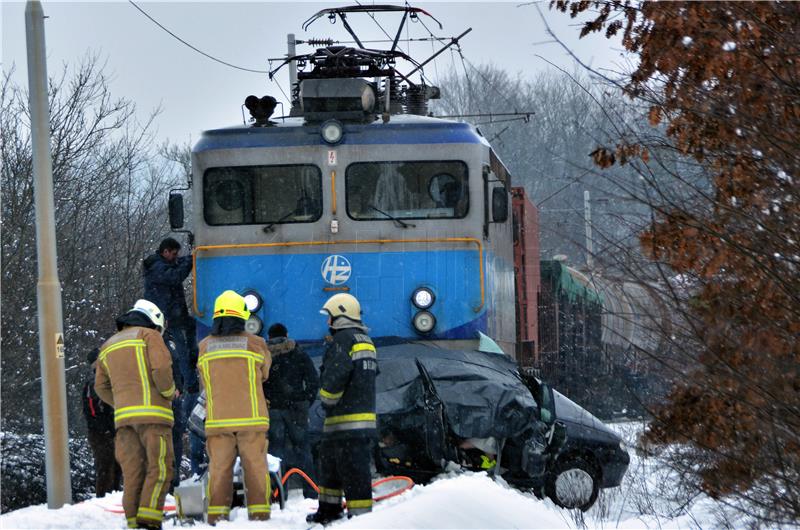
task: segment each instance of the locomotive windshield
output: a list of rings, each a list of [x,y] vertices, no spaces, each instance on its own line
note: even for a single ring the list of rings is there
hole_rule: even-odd
[[[322,192],[321,173],[318,167],[311,165],[284,165],[282,166],[251,166],[210,168],[205,172],[203,186],[204,210],[204,218],[209,225],[229,225],[281,223],[313,222],[319,219],[322,213]]]
[[[372,162],[351,164],[346,171],[346,190],[347,210],[350,217],[356,220],[386,220],[390,217],[403,219],[463,218],[468,212],[468,173],[466,163],[459,161],[403,161],[399,162]]]

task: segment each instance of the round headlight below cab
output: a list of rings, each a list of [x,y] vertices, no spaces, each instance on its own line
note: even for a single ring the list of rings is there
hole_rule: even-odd
[[[428,311],[419,311],[414,317],[412,321],[413,326],[418,333],[422,334],[426,334],[431,332],[435,326],[436,322],[436,319],[434,315]]]
[[[422,309],[427,309],[432,306],[435,300],[435,296],[433,292],[429,289],[425,287],[420,287],[413,292],[412,297],[412,302],[417,308]]]
[[[242,295],[248,309],[251,313],[256,312],[262,307],[263,303],[263,299],[256,291],[252,290],[248,290]]]
[[[259,317],[255,315],[251,315],[249,319],[245,323],[245,331],[257,335],[260,333],[263,328],[263,322]]]
[[[335,120],[330,120],[323,123],[320,129],[321,136],[324,141],[329,144],[337,144],[342,140],[343,134],[343,128],[341,123]]]

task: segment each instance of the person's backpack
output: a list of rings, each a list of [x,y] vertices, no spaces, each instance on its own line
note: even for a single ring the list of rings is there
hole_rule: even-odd
[[[114,432],[114,409],[109,405],[102,401],[96,393],[94,387],[94,372],[92,371],[92,376],[85,381],[82,392],[83,413],[87,423],[87,427],[89,431],[110,432]]]

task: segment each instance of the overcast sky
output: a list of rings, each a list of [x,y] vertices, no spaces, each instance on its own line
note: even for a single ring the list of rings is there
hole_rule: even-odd
[[[106,72],[112,76],[111,86],[114,96],[134,100],[142,117],[157,106],[163,109],[156,122],[159,138],[181,143],[197,141],[201,130],[242,123],[241,105],[248,94],[271,95],[285,101],[280,88],[288,93],[286,67],[272,83],[265,74],[246,72],[214,62],[179,42],[144,16],[130,2],[41,2],[47,18],[45,27],[49,74],[57,73],[64,63],[75,64],[87,53],[97,53],[106,63]],[[339,22],[332,26],[326,18],[318,19],[305,33],[300,25],[321,8],[358,3],[350,0],[330,3],[306,2],[199,3],[191,2],[136,2],[148,14],[184,40],[212,56],[241,67],[256,70],[269,70],[267,59],[286,55],[286,33],[295,33],[297,39],[330,37],[341,41],[349,38]],[[461,41],[464,55],[474,65],[492,63],[531,78],[552,68],[536,54],[572,71],[574,62],[559,45],[551,43],[535,6],[521,2],[416,2],[411,4],[426,9],[444,25],[441,31],[429,18],[423,21],[437,36],[452,37],[471,27],[473,31]],[[620,50],[600,35],[578,40],[579,27],[568,15],[548,10],[549,1],[538,3],[550,27],[583,61],[597,67],[613,68],[621,62]],[[26,3],[2,1],[2,60],[4,72],[15,66],[17,83],[27,85],[24,8]],[[436,84],[438,76],[453,68],[464,71],[459,56],[446,52],[425,68],[425,75]],[[355,14],[349,20],[363,40],[386,38],[376,23],[365,15]],[[419,61],[423,60],[440,47],[427,42],[401,46]],[[400,14],[376,15],[387,32],[394,36]],[[418,23],[409,25],[409,38],[428,37],[428,31]],[[311,50],[306,46],[298,46],[298,54]]]

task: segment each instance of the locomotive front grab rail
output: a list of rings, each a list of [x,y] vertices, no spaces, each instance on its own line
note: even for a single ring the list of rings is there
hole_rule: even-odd
[[[193,291],[193,307],[196,316],[203,317],[204,313],[200,312],[197,303],[197,255],[203,251],[226,249],[265,248],[309,246],[318,246],[352,244],[385,244],[408,243],[471,243],[476,245],[479,258],[480,305],[473,309],[476,313],[480,312],[485,302],[483,252],[481,240],[474,238],[426,238],[404,239],[382,239],[352,240],[293,242],[235,244],[213,245],[203,245],[195,247],[192,257],[193,261],[192,273],[193,277],[192,287]]]

